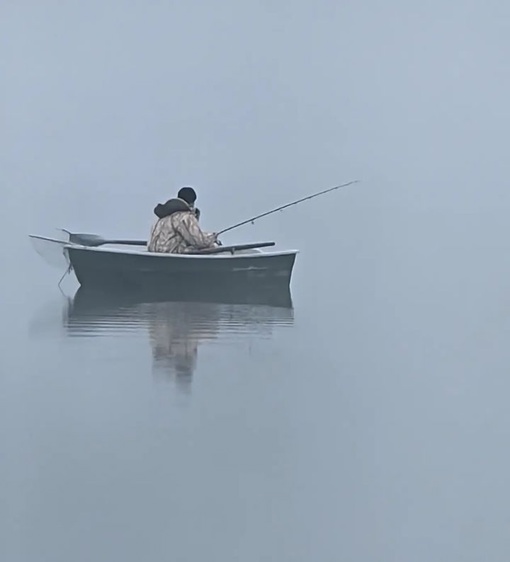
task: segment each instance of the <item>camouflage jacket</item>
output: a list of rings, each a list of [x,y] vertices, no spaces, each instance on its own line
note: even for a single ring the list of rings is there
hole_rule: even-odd
[[[199,225],[195,209],[182,200],[176,198],[168,201],[163,205],[158,205],[153,212],[160,218],[153,227],[148,247],[148,252],[176,253],[180,254],[193,252],[202,249],[214,247],[216,242],[216,235],[203,232]]]

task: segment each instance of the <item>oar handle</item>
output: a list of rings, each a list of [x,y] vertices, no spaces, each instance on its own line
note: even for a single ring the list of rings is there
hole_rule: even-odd
[[[148,245],[146,240],[107,240],[103,243],[105,244],[109,244],[114,245],[114,244],[121,245],[144,246]]]
[[[261,243],[242,244],[238,245],[222,246],[214,248],[209,248],[193,252],[193,254],[198,255],[206,255],[222,253],[228,252],[235,253],[236,251],[252,249],[274,246],[276,242],[259,242]]]

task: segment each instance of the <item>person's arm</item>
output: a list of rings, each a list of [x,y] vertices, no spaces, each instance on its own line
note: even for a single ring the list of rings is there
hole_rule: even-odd
[[[212,247],[217,239],[216,233],[208,234],[202,231],[195,216],[191,213],[187,213],[182,220],[178,222],[176,229],[186,242],[188,244],[198,249],[203,249]]]

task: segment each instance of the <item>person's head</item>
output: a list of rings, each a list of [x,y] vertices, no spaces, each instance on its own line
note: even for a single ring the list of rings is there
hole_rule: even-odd
[[[195,191],[192,187],[184,187],[179,190],[177,197],[185,201],[191,206],[193,206],[197,198],[197,195]]]

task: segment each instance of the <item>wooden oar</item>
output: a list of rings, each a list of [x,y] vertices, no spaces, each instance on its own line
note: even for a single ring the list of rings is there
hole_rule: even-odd
[[[96,247],[108,244],[142,246],[147,246],[147,240],[138,240],[106,239],[96,234],[80,233],[72,233],[64,229],[61,229],[69,235],[69,242],[80,245],[92,247]]]
[[[274,246],[276,242],[261,242],[259,243],[254,243],[237,245],[223,246],[201,250],[192,253],[192,255],[206,255],[222,253],[227,252],[235,253],[236,251],[260,248]]]
[[[72,233],[64,229],[61,229],[69,235],[69,242],[75,244],[90,247],[97,247],[103,245],[123,245],[146,246],[148,241],[138,240],[106,239],[96,234],[80,233]],[[237,245],[223,246],[201,250],[192,253],[194,255],[204,255],[228,252],[233,253],[240,250],[244,250],[274,246],[276,242],[261,242],[255,243]]]

